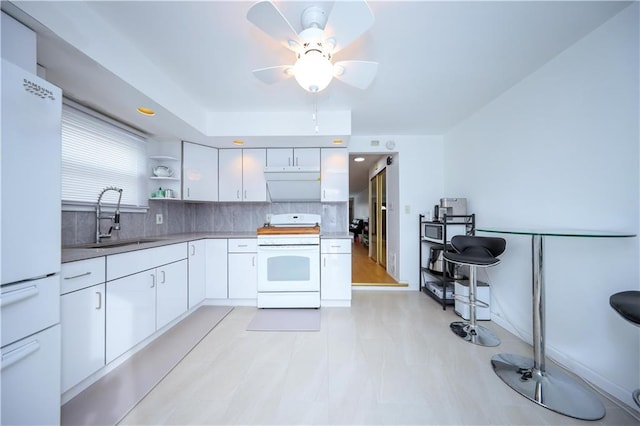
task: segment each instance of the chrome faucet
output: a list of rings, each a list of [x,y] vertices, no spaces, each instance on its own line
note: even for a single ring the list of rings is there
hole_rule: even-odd
[[[120,205],[123,189],[111,186],[103,189],[98,198],[96,209],[96,243],[100,243],[102,238],[110,238],[112,230],[120,230]],[[106,191],[115,191],[119,193],[119,197],[115,211],[113,215],[103,215],[102,212],[101,200]],[[111,220],[112,224],[106,234],[101,233],[100,228],[100,224],[101,220]]]

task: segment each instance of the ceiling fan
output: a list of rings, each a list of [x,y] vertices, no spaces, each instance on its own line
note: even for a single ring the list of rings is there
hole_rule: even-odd
[[[282,42],[283,46],[294,52],[297,58],[294,65],[282,65],[253,70],[254,76],[268,85],[293,77],[305,90],[315,93],[325,89],[334,77],[345,83],[364,90],[371,84],[377,72],[378,62],[351,60],[332,62],[333,56],[360,36],[371,27],[374,21],[374,16],[367,2],[363,0],[353,1],[335,1],[329,17],[323,7],[311,6],[305,9],[301,16],[302,31],[298,34],[276,6],[270,0],[255,3],[247,12],[247,19],[268,35]]]

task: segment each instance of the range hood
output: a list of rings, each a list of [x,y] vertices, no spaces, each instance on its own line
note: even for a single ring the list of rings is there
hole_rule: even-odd
[[[268,191],[271,201],[281,202],[288,201],[320,201],[321,190],[320,189],[320,168],[296,166],[290,166],[288,167],[265,167],[264,174],[267,185]]]

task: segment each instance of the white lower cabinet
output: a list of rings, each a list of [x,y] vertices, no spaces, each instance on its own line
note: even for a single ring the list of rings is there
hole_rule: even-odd
[[[61,272],[60,307],[62,370],[61,380],[63,393],[67,391],[105,365],[105,314],[106,310],[105,275],[105,257],[97,257],[63,264]]]
[[[208,239],[206,242],[206,299],[228,299],[228,280],[227,249],[227,239]]]
[[[321,239],[321,305],[350,305],[351,297],[351,265],[352,261],[351,254],[351,239]]]
[[[256,238],[251,239],[228,239],[228,289],[229,299],[253,299],[257,300],[257,265]]]
[[[190,310],[204,300],[206,296],[207,252],[207,245],[205,240],[197,240],[188,243],[188,279],[189,283],[188,290],[188,306]]]
[[[106,359],[107,363],[112,361],[153,333],[156,328],[156,279],[155,269],[141,272],[114,280],[107,283],[106,338]]]
[[[62,392],[65,392],[105,365],[105,283],[100,284],[62,295],[60,299],[61,303],[62,359]]]
[[[188,310],[187,267],[187,260],[182,260],[177,262],[162,266],[156,269],[156,329],[160,329]]]
[[[109,363],[139,343],[183,313],[187,311],[188,305],[187,246],[185,242],[170,245],[107,256],[106,311],[106,362]]]

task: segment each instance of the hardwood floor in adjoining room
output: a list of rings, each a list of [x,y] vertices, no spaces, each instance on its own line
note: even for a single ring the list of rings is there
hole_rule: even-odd
[[[386,272],[385,268],[376,263],[368,254],[368,247],[358,242],[354,242],[352,245],[352,282],[355,285],[359,284],[374,285],[400,285],[397,281]]]

